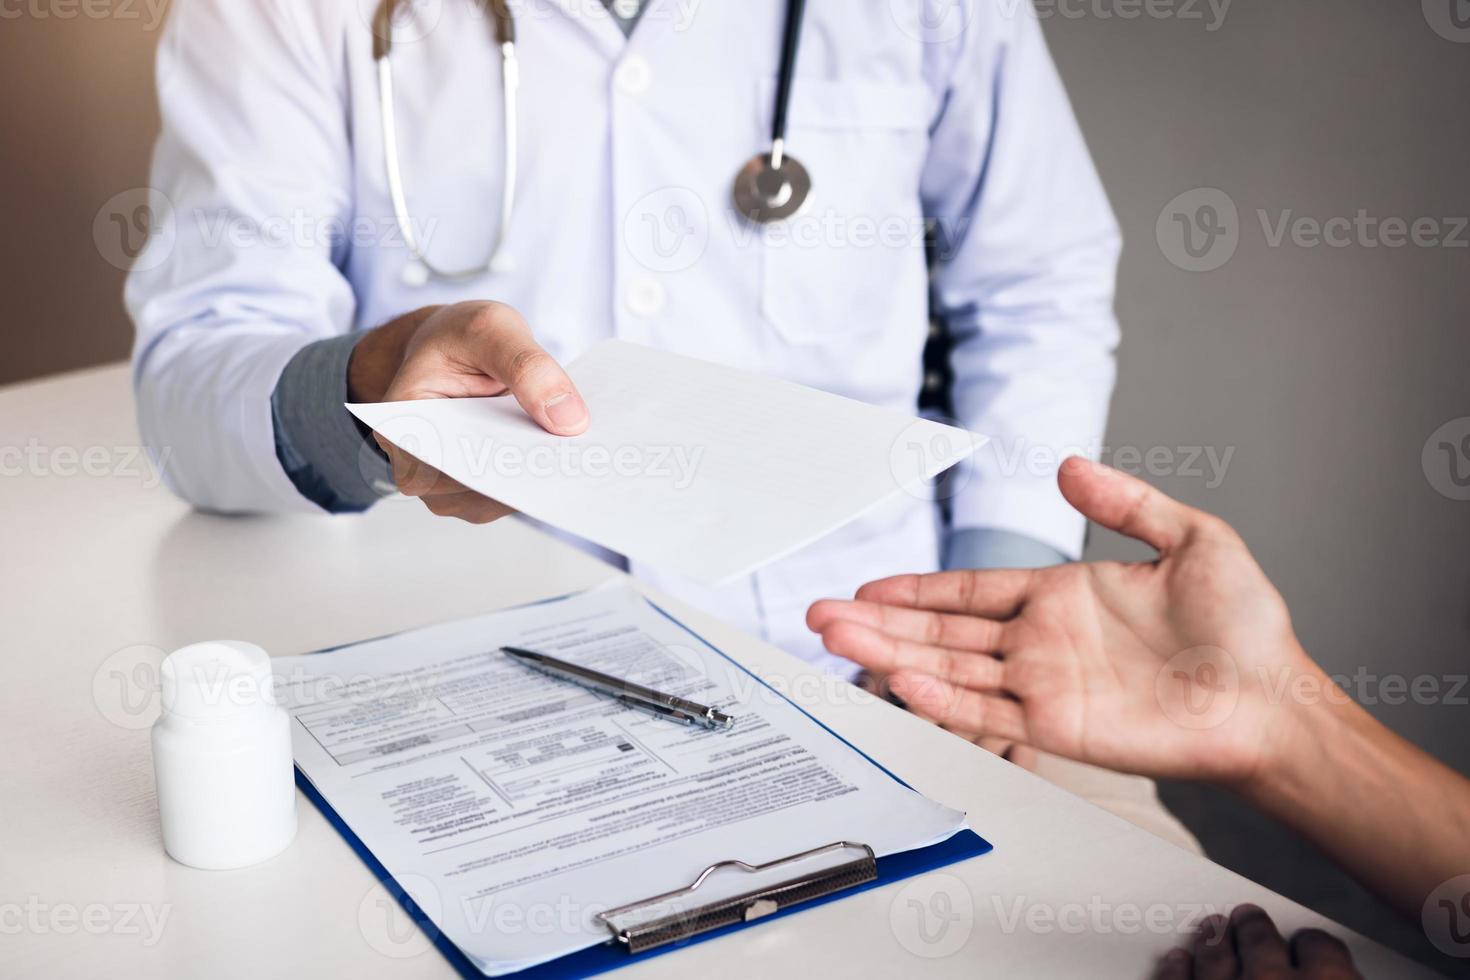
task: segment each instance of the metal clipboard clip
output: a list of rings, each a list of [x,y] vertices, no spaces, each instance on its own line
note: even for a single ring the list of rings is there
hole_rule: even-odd
[[[615,942],[626,947],[630,953],[638,953],[736,923],[753,921],[789,907],[813,900],[877,879],[876,856],[869,845],[840,841],[757,865],[731,859],[707,866],[688,886],[599,913],[593,918],[609,928]],[[659,908],[696,892],[713,874],[726,869],[737,869],[743,873],[757,875],[843,849],[861,853],[852,860],[701,906],[671,910]]]

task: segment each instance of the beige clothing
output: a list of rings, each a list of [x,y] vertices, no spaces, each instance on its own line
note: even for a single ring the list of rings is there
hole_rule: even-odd
[[[1193,853],[1204,854],[1202,846],[1184,825],[1166,809],[1159,798],[1154,780],[1142,776],[1128,775],[1062,758],[1024,746],[1015,746],[1005,755],[1009,761],[1149,832]]]
[[[1122,773],[1070,760],[998,738],[974,738],[976,744],[1125,820],[1134,825],[1195,854],[1205,854],[1202,846],[1189,830],[1165,808],[1158,796],[1156,783],[1150,778]],[[907,707],[892,695],[883,678],[865,670],[854,682],[863,689],[902,707]]]

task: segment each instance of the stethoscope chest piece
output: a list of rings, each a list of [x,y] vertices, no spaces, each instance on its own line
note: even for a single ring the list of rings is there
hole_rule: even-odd
[[[765,152],[754,157],[741,168],[734,181],[733,198],[736,209],[749,220],[757,224],[767,224],[785,220],[797,214],[806,203],[811,191],[811,178],[805,167],[792,156]]]

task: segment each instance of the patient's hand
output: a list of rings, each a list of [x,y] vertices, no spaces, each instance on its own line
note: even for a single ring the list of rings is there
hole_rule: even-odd
[[[1302,980],[1363,980],[1345,945],[1335,937],[1316,929],[1299,930],[1287,941],[1266,913],[1257,906],[1243,905],[1234,909],[1229,918],[1213,917],[1201,923],[1191,947],[1173,950],[1160,962],[1154,980],[1256,980],[1298,978]]]
[[[1160,553],[1157,560],[1140,564],[1089,563],[1034,570],[963,571],[899,576],[863,585],[854,601],[823,600],[811,606],[807,622],[830,650],[890,679],[892,691],[919,714],[962,735],[1016,740],[1078,761],[1152,776],[1203,778],[1226,782],[1249,781],[1291,737],[1293,689],[1303,675],[1323,693],[1330,683],[1296,641],[1285,604],[1234,531],[1223,521],[1174,501],[1141,481],[1075,457],[1063,465],[1058,482],[1070,503],[1093,521],[1148,543]]]

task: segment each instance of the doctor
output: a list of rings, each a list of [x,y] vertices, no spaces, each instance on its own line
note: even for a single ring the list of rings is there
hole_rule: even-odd
[[[151,184],[167,203],[126,289],[137,330],[134,365],[141,429],[150,447],[170,450],[166,480],[183,498],[208,511],[359,512],[399,486],[438,513],[483,522],[504,511],[443,477],[391,461],[342,409],[342,401],[512,393],[539,424],[569,435],[596,423],[559,365],[612,336],[780,377],[903,411],[916,410],[931,316],[953,337],[950,400],[959,423],[994,440],[942,513],[934,500],[909,498],[727,588],[704,589],[634,562],[637,576],[817,664],[849,672],[803,625],[809,603],[898,571],[1049,564],[1080,557],[1084,522],[1057,493],[1051,474],[1022,462],[1100,443],[1114,376],[1113,288],[1120,236],[1029,3],[988,0],[745,0],[253,0],[177,0],[158,58],[163,126]]]

